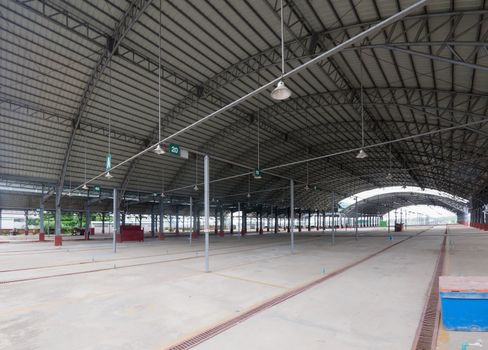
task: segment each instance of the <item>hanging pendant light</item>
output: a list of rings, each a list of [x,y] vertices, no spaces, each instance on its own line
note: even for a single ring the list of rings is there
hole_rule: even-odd
[[[276,100],[284,100],[288,99],[291,95],[291,90],[284,84],[283,77],[285,73],[284,69],[284,35],[283,12],[283,0],[280,0],[280,8],[281,6],[280,13],[281,35],[281,79],[275,88],[271,93],[271,97]]]
[[[159,5],[159,30],[158,63],[158,141],[161,142],[161,37],[162,19],[161,21],[162,13],[162,9],[161,0],[160,0]],[[157,147],[153,150],[157,155],[161,155],[167,152],[163,149],[158,142]]]
[[[85,184],[83,184],[82,189],[84,190],[88,190],[88,186]]]
[[[357,159],[363,159],[369,156],[367,154],[362,148],[356,156]]]
[[[106,158],[106,172],[105,177],[108,179],[114,178],[113,177],[110,173],[112,157],[111,152],[111,108],[112,96],[111,92],[112,90],[112,84],[111,80],[112,72],[111,65],[111,61],[110,59],[109,66],[109,108],[108,129],[108,152]]]
[[[363,159],[367,157],[368,156],[366,152],[364,150],[364,112],[363,91],[363,71],[362,52],[360,48],[360,82],[361,86],[360,88],[361,110],[361,133],[362,147],[356,157],[358,159]]]

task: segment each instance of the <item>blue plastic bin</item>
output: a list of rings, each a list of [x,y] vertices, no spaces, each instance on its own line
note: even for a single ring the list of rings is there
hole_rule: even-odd
[[[444,326],[447,330],[458,331],[488,331],[488,290],[486,287],[486,277],[452,277],[442,276],[440,282],[440,292],[442,321]]]

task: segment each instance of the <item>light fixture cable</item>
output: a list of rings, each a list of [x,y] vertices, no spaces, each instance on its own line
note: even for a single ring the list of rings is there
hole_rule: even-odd
[[[161,48],[162,26],[162,4],[161,0],[159,2],[159,26],[158,49],[158,143],[155,149],[154,148],[154,153],[160,155],[165,153],[164,149],[161,146],[159,142],[161,141],[161,129],[162,125],[161,120]]]

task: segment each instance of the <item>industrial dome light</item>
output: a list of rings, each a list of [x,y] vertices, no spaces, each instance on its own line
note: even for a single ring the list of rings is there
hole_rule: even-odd
[[[156,154],[159,155],[165,154],[166,153],[164,149],[159,145],[161,144],[158,144],[156,148],[152,151]]]
[[[393,177],[391,173],[392,172],[389,172],[386,177],[387,180],[391,180]]]
[[[251,195],[248,191],[247,196],[247,198],[251,198]]]
[[[368,156],[366,152],[362,149],[361,149],[357,155],[356,158],[359,159],[363,159],[367,157]]]
[[[199,189],[198,185],[196,183],[194,187],[193,186],[194,191],[198,191]]]
[[[84,190],[88,190],[88,186],[85,184],[83,184],[82,189]]]
[[[162,192],[160,196],[162,197],[160,198],[164,198],[165,196],[164,192]]]
[[[113,177],[108,170],[107,173],[106,172],[105,176],[107,179],[112,179]]]
[[[291,91],[290,90],[285,84],[282,80],[280,80],[275,88],[271,93],[271,97],[276,100],[284,100],[288,99],[291,95]]]
[[[304,188],[306,190],[304,191],[309,191],[310,188],[308,184],[306,184]]]

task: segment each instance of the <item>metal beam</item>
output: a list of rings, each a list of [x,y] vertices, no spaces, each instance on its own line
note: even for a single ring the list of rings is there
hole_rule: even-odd
[[[102,53],[99,58],[84,89],[81,100],[74,115],[73,126],[71,132],[59,178],[58,186],[63,186],[68,164],[76,134],[89,102],[92,94],[105,69],[122,41],[153,0],[133,0],[119,22],[116,26]]]

